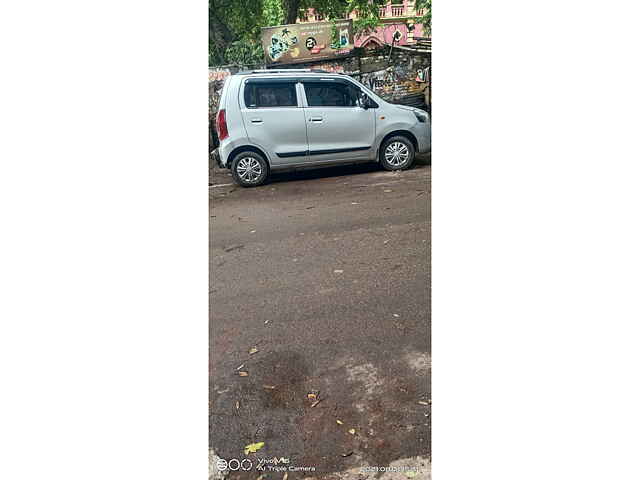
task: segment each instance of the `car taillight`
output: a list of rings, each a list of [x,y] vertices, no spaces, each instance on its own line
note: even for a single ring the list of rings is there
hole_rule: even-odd
[[[219,141],[221,141],[228,137],[229,135],[226,120],[226,114],[225,109],[218,110],[216,121],[216,127]]]

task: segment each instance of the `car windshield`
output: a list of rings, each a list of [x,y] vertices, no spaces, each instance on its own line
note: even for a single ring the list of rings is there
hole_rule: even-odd
[[[363,84],[354,78],[349,79],[353,82],[360,88],[376,101],[383,101],[380,97]]]

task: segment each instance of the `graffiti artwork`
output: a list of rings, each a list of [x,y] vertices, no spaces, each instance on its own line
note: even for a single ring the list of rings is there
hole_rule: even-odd
[[[291,34],[291,32],[288,28],[284,28],[278,33],[274,33],[271,37],[271,43],[268,49],[268,54],[272,61],[276,61],[280,59],[281,56],[292,49],[290,53],[293,58],[298,57],[299,51],[297,48],[293,48],[298,42],[297,36]]]
[[[362,74],[359,80],[372,90],[384,98],[399,97],[416,94],[424,91],[425,85],[427,81],[427,70],[424,68],[415,68],[419,65],[414,65],[414,61],[410,61],[404,64],[399,64],[386,69]]]
[[[231,74],[230,70],[225,68],[221,69],[215,68],[217,69],[209,69],[209,82],[220,81],[222,81]]]
[[[317,44],[317,42],[314,37],[308,37],[306,41],[306,48],[311,51]]]
[[[340,20],[342,21],[297,24],[262,28],[262,41],[265,53],[265,57],[268,64],[301,63],[318,60],[322,60],[339,57],[351,53],[354,47],[352,28],[352,20]]]

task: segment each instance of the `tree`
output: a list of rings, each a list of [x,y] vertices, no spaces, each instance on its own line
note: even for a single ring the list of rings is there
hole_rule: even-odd
[[[231,63],[241,63],[237,60],[248,61],[260,61],[262,55],[255,55],[259,44],[259,34],[262,24],[261,20],[264,0],[209,0],[209,65],[216,65]]]
[[[386,4],[388,0],[209,0],[209,65],[216,65],[235,63],[259,63],[263,60],[260,33],[262,27],[284,24],[292,24],[310,8],[329,20],[344,19],[349,12],[357,11],[358,17],[354,22],[355,33],[372,30],[380,25],[379,8]],[[414,18],[416,22],[424,24],[426,33],[430,35],[431,11],[431,0],[416,0],[416,9],[425,8],[424,16]]]
[[[423,24],[424,28],[425,35],[430,36],[431,34],[431,0],[415,0],[415,10],[424,9],[424,15],[415,18],[416,23]]]

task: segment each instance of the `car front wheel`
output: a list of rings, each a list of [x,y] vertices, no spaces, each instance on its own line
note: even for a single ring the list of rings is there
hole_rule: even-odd
[[[386,140],[381,146],[379,155],[380,163],[385,169],[390,171],[407,169],[413,164],[415,157],[415,149],[412,142],[408,138],[401,136],[395,136]]]

